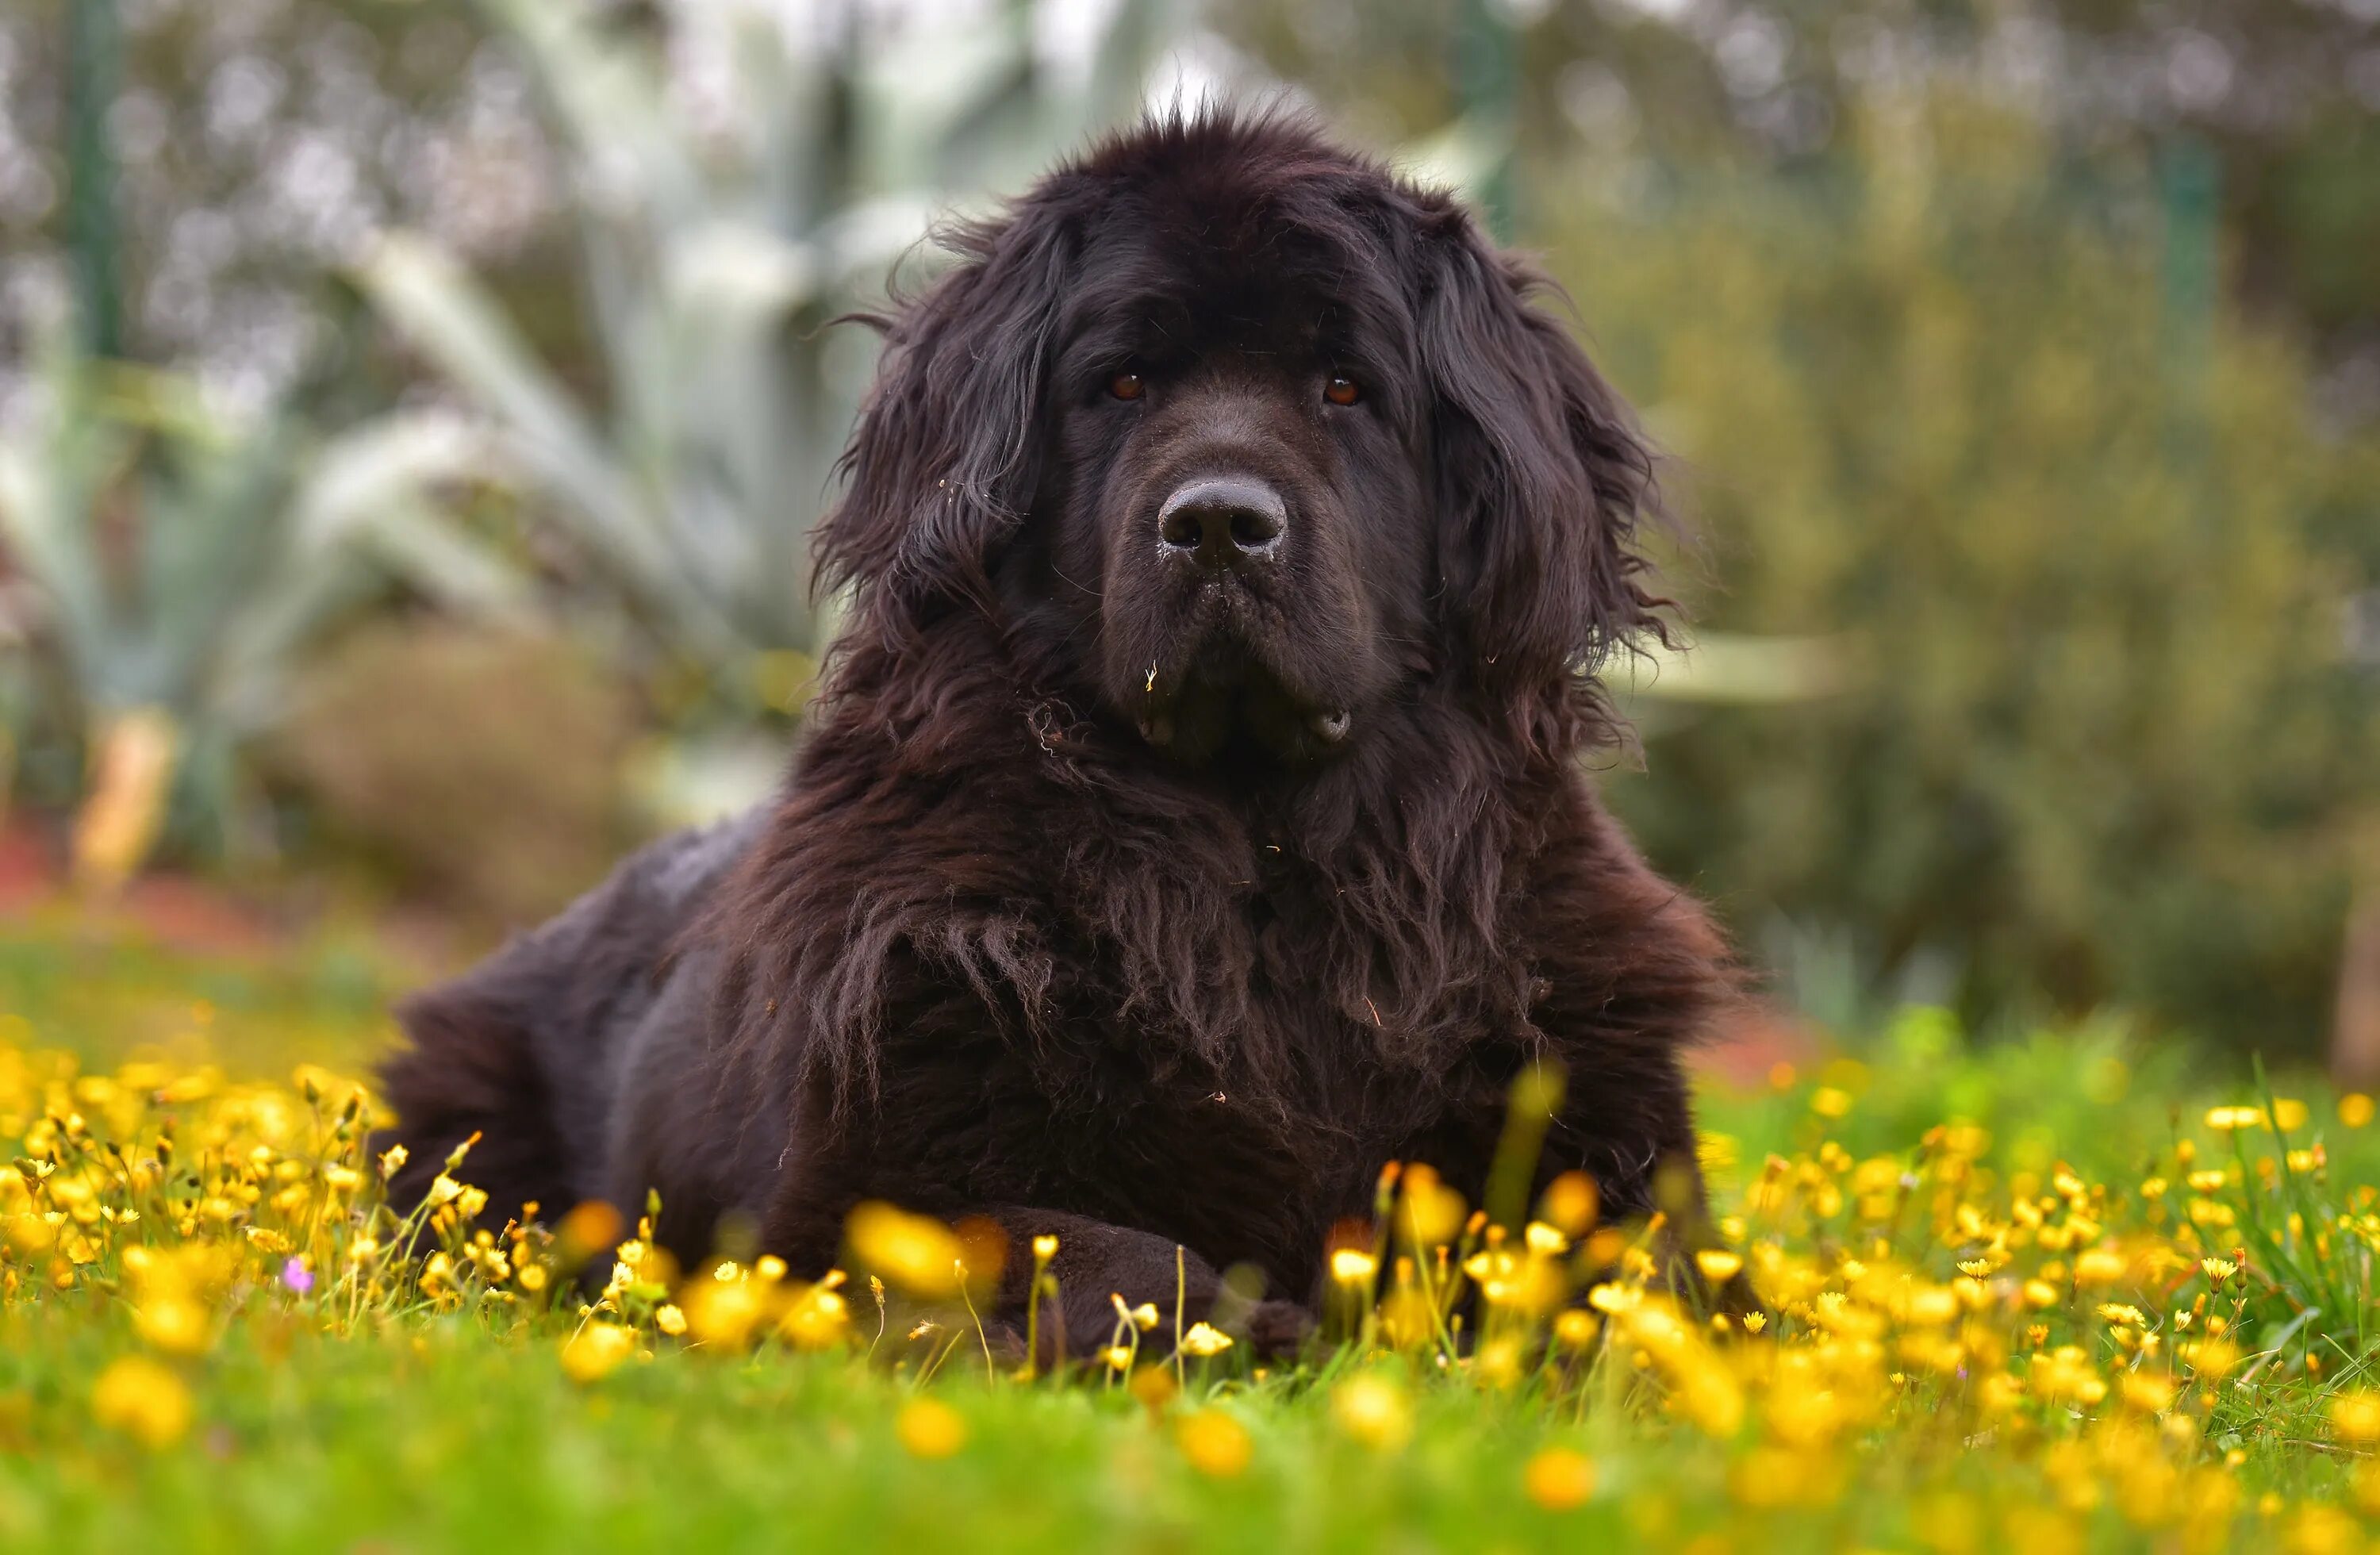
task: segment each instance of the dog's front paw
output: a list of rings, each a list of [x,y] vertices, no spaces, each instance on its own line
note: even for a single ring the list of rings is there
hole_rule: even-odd
[[[1238,1325],[1253,1353],[1261,1358],[1280,1358],[1296,1355],[1315,1330],[1315,1316],[1300,1304],[1282,1300],[1260,1300],[1245,1310]]]

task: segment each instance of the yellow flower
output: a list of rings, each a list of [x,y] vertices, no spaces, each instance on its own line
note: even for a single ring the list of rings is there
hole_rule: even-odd
[[[1592,1459],[1573,1449],[1549,1446],[1530,1458],[1524,1470],[1524,1488],[1530,1500],[1543,1509],[1558,1512],[1572,1510],[1586,1503],[1592,1497],[1597,1478]]]
[[[1200,1472],[1216,1478],[1234,1478],[1245,1471],[1253,1456],[1253,1441],[1247,1430],[1232,1415],[1208,1407],[1185,1415],[1176,1428],[1176,1443],[1186,1460]]]
[[[1378,1259],[1368,1252],[1355,1248],[1341,1248],[1330,1254],[1330,1264],[1332,1279],[1342,1284],[1361,1284],[1372,1279],[1378,1270]]]
[[[788,1305],[777,1326],[780,1337],[799,1350],[823,1350],[842,1341],[848,1330],[848,1304],[831,1282],[839,1278],[832,1273],[827,1280],[800,1291]]]
[[[1038,1262],[1045,1264],[1054,1258],[1059,1246],[1059,1239],[1055,1234],[1044,1233],[1034,1237],[1032,1243],[1033,1255]]]
[[[675,1338],[684,1335],[687,1329],[687,1321],[684,1311],[674,1304],[663,1304],[654,1313],[655,1326],[663,1333]]]
[[[1402,1193],[1396,1220],[1401,1233],[1415,1246],[1425,1250],[1451,1243],[1462,1229],[1467,1206],[1462,1194],[1444,1184],[1433,1169],[1418,1162],[1407,1168],[1402,1177]]]
[[[1696,1265],[1706,1279],[1716,1284],[1724,1283],[1734,1277],[1743,1267],[1742,1255],[1724,1249],[1704,1249],[1694,1255]]]
[[[153,1450],[169,1445],[186,1434],[193,1415],[192,1400],[184,1382],[172,1369],[144,1356],[131,1355],[115,1360],[99,1376],[92,1395],[93,1415],[101,1424],[131,1436]]]
[[[1553,1327],[1556,1338],[1563,1346],[1573,1351],[1583,1351],[1591,1344],[1599,1330],[1599,1324],[1596,1317],[1586,1310],[1573,1307],[1565,1309],[1556,1317]]]
[[[1525,1226],[1524,1234],[1525,1244],[1531,1252],[1552,1257],[1567,1251],[1569,1245],[1567,1237],[1555,1226],[1540,1221],[1532,1221]]]
[[[1520,1379],[1522,1356],[1520,1340],[1507,1334],[1481,1344],[1473,1359],[1473,1373],[1477,1379],[1494,1388],[1510,1388]]]
[[[2204,1116],[2205,1126],[2219,1133],[2267,1127],[2267,1121],[2262,1109],[2240,1106],[2211,1108]]]
[[[949,1458],[961,1451],[967,1440],[969,1430],[964,1418],[949,1405],[932,1398],[917,1398],[905,1405],[895,1422],[896,1432],[904,1449],[919,1459],[935,1460]]]
[[[2201,1259],[2200,1268],[2212,1283],[2222,1285],[2238,1273],[2238,1265],[2232,1261],[2218,1257],[2210,1257]]]
[[[2380,1441],[2380,1393],[2362,1389],[2340,1392],[2330,1401],[2328,1414],[2335,1432],[2343,1440],[2361,1445]]]
[[[195,1302],[177,1294],[165,1294],[144,1301],[134,1309],[135,1328],[142,1339],[156,1348],[176,1355],[193,1355],[204,1353],[212,1342],[212,1327],[206,1309]]]
[[[1572,1171],[1556,1177],[1548,1186],[1540,1209],[1544,1221],[1572,1238],[1583,1234],[1592,1227],[1598,1210],[1598,1195],[1594,1180],[1583,1172]]]
[[[912,1214],[880,1201],[868,1201],[854,1209],[846,1223],[846,1234],[860,1264],[881,1274],[888,1282],[917,1296],[935,1297],[953,1295],[958,1291],[957,1265],[965,1256],[957,1237],[946,1225],[932,1217]]]
[[[1413,1432],[1412,1407],[1404,1391],[1391,1379],[1376,1373],[1365,1373],[1340,1384],[1331,1393],[1331,1416],[1342,1432],[1366,1447],[1381,1452],[1392,1452],[1402,1447]]]
[[[2338,1104],[2338,1115],[2341,1124],[2350,1128],[2361,1128],[2372,1123],[2375,1111],[2374,1099],[2369,1095],[2358,1091],[2342,1096]]]
[[[1234,1342],[1231,1337],[1203,1321],[1193,1325],[1182,1337],[1180,1347],[1184,1354],[1202,1359],[1214,1356],[1232,1347]]]
[[[704,1345],[722,1349],[738,1349],[747,1344],[769,1317],[770,1287],[746,1280],[711,1278],[690,1282],[679,1292],[681,1328]]]
[[[1153,1330],[1160,1320],[1160,1312],[1154,1303],[1145,1303],[1130,1309],[1128,1316],[1134,1327],[1144,1332]]]
[[[2336,1506],[2310,1505],[2299,1509],[2289,1527],[2286,1547],[2293,1555],[2356,1555],[2366,1548],[2362,1530],[2353,1515]],[[2265,1509],[2267,1515],[2278,1514],[2279,1506]]]
[[[2177,1354],[2189,1364],[2201,1379],[2220,1379],[2237,1365],[2240,1357],[2238,1348],[2227,1339],[2210,1338],[2177,1346]]]
[[[1129,1369],[1134,1360],[1135,1353],[1132,1347],[1119,1344],[1107,1347],[1101,1354],[1104,1360],[1111,1369],[1121,1372]]]
[[[2178,1385],[2172,1378],[2162,1373],[2129,1369],[2121,1376],[2120,1396],[2126,1405],[2143,1414],[2161,1414],[2172,1406]]]
[[[563,1367],[573,1381],[586,1385],[601,1380],[633,1353],[636,1343],[635,1335],[629,1330],[613,1324],[588,1322],[564,1342],[561,1355]]]
[[[556,1230],[557,1241],[573,1262],[584,1261],[615,1246],[624,1228],[620,1212],[606,1201],[594,1199],[580,1202],[565,1214]]]

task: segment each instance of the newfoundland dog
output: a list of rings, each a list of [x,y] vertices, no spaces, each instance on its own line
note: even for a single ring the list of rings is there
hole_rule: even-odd
[[[1053,172],[1001,215],[954,231],[955,265],[885,317],[881,367],[843,462],[848,489],[817,537],[822,587],[849,590],[846,622],[789,781],[762,812],[652,845],[556,919],[401,1012],[412,1043],[384,1075],[411,1160],[395,1191],[417,1196],[457,1141],[480,1134],[464,1174],[490,1193],[489,1216],[605,1199],[631,1215],[657,1191],[662,1244],[699,1258],[730,1216],[800,1273],[824,1270],[858,1201],[996,1221],[1012,1247],[1054,1233],[1066,1331],[1094,1340],[1111,1326],[1111,1293],[1171,1306],[1183,1246],[1191,1318],[1213,1309],[1229,1265],[1261,1270],[1273,1298],[1227,1314],[1275,1346],[1301,1332],[1337,1221],[1366,1214],[1384,1162],[1426,1161],[1478,1202],[1520,1072],[1543,1062],[1567,1076],[1536,1171],[1590,1172],[1609,1219],[1700,1209],[1682,1052],[1733,995],[1725,949],[1696,905],[1650,871],[1598,803],[1582,764],[1615,733],[1593,672],[1659,620],[1634,543],[1652,463],[1624,406],[1536,296],[1537,273],[1492,247],[1463,208],[1283,117],[1212,114],[1145,124]],[[1030,1259],[1011,1256],[1000,1300],[1021,1311]]]

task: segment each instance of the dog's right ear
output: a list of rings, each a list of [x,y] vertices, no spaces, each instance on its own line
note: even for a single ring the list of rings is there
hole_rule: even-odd
[[[1075,243],[1058,203],[1044,194],[991,221],[953,226],[942,237],[961,262],[880,323],[886,332],[884,355],[838,468],[848,478],[847,492],[815,537],[820,588],[856,587],[858,606],[914,626],[948,600],[988,597],[989,560],[1032,501],[1040,456],[1038,423],[1045,379]]]

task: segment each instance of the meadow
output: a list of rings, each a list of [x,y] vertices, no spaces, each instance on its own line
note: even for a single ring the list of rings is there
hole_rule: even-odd
[[[943,1544],[970,1549],[1431,1549],[2356,1550],[2380,1504],[2380,1403],[2368,1355],[2380,1142],[2370,1099],[2208,1067],[2111,1022],[1978,1039],[1936,1011],[1910,1010],[1840,1055],[1705,1089],[1705,1151],[1720,1241],[1696,1254],[1708,1275],[1749,1274],[1763,1309],[1735,1324],[1669,1295],[1650,1228],[1600,1226],[1580,1183],[1559,1179],[1524,1225],[1493,1226],[1417,1162],[1384,1178],[1378,1219],[1338,1250],[1327,1340],[1296,1364],[1255,1364],[1223,1335],[1153,1309],[1118,1314],[1111,1352],[1052,1375],[989,1342],[969,1314],[988,1253],[960,1232],[881,1206],[854,1219],[848,1268],[813,1285],[747,1254],[681,1271],[606,1211],[548,1208],[550,1223],[474,1235],[468,1156],[407,1226],[381,1208],[361,1075],[382,1042],[391,971],[354,948],[252,960],[181,955],[61,921],[15,926],[0,954],[0,1535],[13,1549],[533,1549]]]

